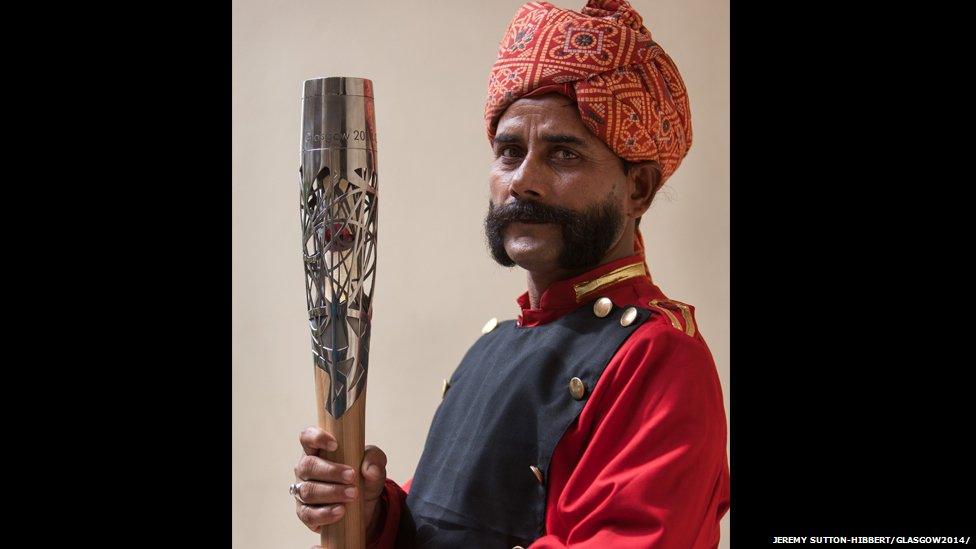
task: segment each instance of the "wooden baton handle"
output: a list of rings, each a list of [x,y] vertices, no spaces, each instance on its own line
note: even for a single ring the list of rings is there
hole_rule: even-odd
[[[318,426],[333,435],[338,443],[338,449],[334,452],[326,452],[324,459],[352,467],[357,473],[357,496],[354,501],[345,504],[346,512],[338,522],[321,527],[321,545],[326,549],[364,549],[366,545],[366,520],[364,506],[363,480],[361,471],[365,445],[365,407],[366,393],[365,388],[351,407],[337,420],[326,410],[326,397],[330,388],[330,378],[321,368],[315,367],[315,383],[318,414]]]

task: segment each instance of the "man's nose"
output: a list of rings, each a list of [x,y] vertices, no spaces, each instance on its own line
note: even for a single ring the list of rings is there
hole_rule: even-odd
[[[512,196],[519,199],[541,199],[546,196],[545,169],[544,163],[540,160],[536,158],[536,155],[529,154],[521,163],[518,168],[513,174],[510,182],[509,191]]]

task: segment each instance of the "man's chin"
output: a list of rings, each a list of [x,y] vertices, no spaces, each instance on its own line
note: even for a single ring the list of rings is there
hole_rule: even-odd
[[[550,271],[558,268],[559,246],[548,241],[526,237],[506,239],[505,245],[506,255],[518,266],[529,271]]]

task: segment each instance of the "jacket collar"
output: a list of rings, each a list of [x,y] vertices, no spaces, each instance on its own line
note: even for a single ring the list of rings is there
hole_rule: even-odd
[[[637,254],[606,263],[575,277],[558,281],[547,288],[540,297],[539,309],[532,309],[527,291],[516,299],[521,311],[518,321],[519,327],[529,327],[551,322],[585,304],[605,295],[618,294],[636,286],[644,286],[643,291],[637,293],[643,294],[653,290],[660,293],[654,286],[642,255]],[[637,295],[632,290],[628,293]],[[627,300],[622,294],[620,298]]]

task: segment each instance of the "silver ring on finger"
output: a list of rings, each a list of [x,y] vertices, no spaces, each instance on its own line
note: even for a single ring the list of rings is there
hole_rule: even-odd
[[[305,483],[303,482],[298,482],[290,484],[289,489],[289,493],[298,501],[303,504],[307,503],[301,498],[300,493],[301,486]]]

